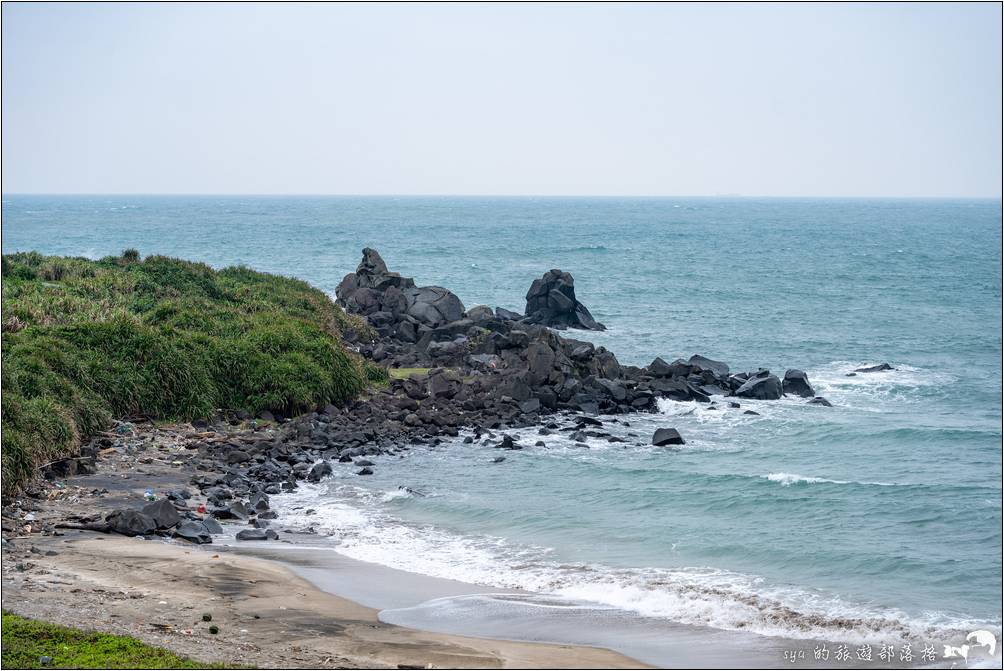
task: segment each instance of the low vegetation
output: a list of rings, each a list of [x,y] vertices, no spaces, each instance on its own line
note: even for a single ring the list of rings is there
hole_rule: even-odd
[[[361,359],[344,349],[340,335],[349,328],[362,333],[369,328],[361,319],[344,314],[324,293],[298,280],[232,267],[216,271],[205,265],[159,256],[142,259],[135,250],[96,261],[22,253],[3,256],[2,385],[2,472],[5,491],[19,490],[41,464],[74,454],[82,439],[108,425],[113,417],[188,419],[211,416],[216,409],[270,410],[289,415],[355,396],[382,373],[363,366]]]
[[[2,618],[2,667],[6,669],[63,668],[107,669],[180,669],[227,668],[218,664],[205,664],[176,655],[164,649],[148,645],[131,637],[83,631],[25,618],[3,611]]]
[[[428,374],[430,368],[392,368],[388,370],[389,377],[392,379],[406,379],[414,375],[421,376]]]

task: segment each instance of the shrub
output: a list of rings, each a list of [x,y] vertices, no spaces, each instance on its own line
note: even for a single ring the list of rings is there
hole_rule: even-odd
[[[72,455],[87,436],[108,425],[112,417],[133,416],[182,420],[208,416],[217,409],[276,410],[289,415],[353,397],[365,388],[370,372],[342,346],[340,333],[356,325],[322,292],[301,281],[239,268],[228,268],[218,272],[204,265],[155,255],[123,265],[114,257],[97,261],[21,253],[3,257],[3,340],[2,359],[3,479],[6,488],[18,490],[42,463]]]

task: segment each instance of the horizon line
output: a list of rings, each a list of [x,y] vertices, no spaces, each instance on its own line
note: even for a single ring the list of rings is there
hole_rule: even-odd
[[[754,195],[729,193],[697,195],[675,194],[462,194],[438,193],[318,193],[193,192],[0,192],[0,198],[24,196],[94,197],[265,197],[271,198],[292,197],[338,198],[537,198],[660,199],[822,199],[899,200],[1002,200],[1002,194],[994,195],[781,195]]]

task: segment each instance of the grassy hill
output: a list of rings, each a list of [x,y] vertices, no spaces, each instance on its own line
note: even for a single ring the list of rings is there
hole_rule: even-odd
[[[113,417],[138,416],[171,419],[207,418],[215,409],[274,410],[292,414],[355,396],[366,387],[367,371],[359,358],[344,349],[340,335],[345,329],[366,330],[365,323],[344,313],[322,292],[301,281],[236,267],[216,271],[205,265],[159,256],[142,259],[135,250],[96,261],[22,253],[2,256],[2,471],[5,493],[18,490],[42,463],[72,455],[86,436],[108,425]]]

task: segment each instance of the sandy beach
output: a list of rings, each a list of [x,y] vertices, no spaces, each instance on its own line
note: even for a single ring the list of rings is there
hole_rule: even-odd
[[[30,562],[4,553],[3,607],[18,614],[62,624],[130,635],[199,660],[268,667],[416,668],[439,667],[484,668],[638,668],[642,664],[622,655],[598,648],[522,643],[437,634],[381,623],[375,610],[325,592],[275,562],[156,541],[148,541],[72,531],[67,537],[31,538]],[[209,633],[202,613],[210,613],[221,631],[216,636]]]

